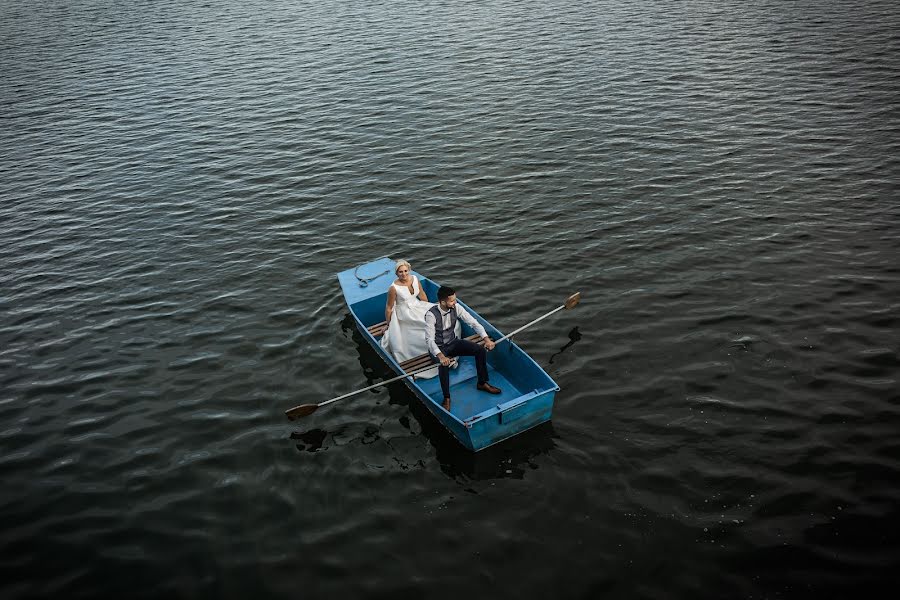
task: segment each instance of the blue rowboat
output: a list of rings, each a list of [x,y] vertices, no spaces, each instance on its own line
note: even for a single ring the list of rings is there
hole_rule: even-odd
[[[484,449],[550,420],[555,394],[560,388],[542,368],[510,339],[505,339],[487,354],[489,381],[503,391],[498,396],[476,390],[476,370],[473,357],[459,357],[459,367],[450,370],[451,410],[447,411],[441,405],[443,397],[438,377],[423,379],[412,376],[402,380],[424,405],[451,433],[463,446],[473,451]],[[394,260],[384,257],[341,272],[338,278],[347,305],[363,337],[399,376],[429,365],[432,357],[425,355],[400,363],[381,347],[379,340],[386,327],[384,316],[388,289],[394,279]],[[504,335],[460,300],[461,305],[481,324],[492,339],[499,340]],[[430,302],[437,302],[438,284],[414,271]],[[462,323],[462,337],[474,336],[473,329]]]

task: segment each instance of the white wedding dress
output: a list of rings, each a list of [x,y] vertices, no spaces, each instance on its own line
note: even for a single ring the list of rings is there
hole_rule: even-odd
[[[394,307],[390,323],[380,342],[381,346],[394,357],[397,362],[401,363],[415,357],[428,352],[425,337],[425,314],[435,305],[418,298],[420,288],[418,279],[413,276],[413,293],[410,293],[409,286],[393,284],[396,294]],[[437,368],[433,368],[416,375],[417,378],[431,378],[437,376]],[[460,335],[460,326],[457,322],[457,335]]]

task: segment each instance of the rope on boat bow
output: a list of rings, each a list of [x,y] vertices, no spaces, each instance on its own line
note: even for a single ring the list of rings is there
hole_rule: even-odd
[[[367,287],[369,282],[382,276],[389,273],[391,271],[386,270],[379,274],[372,277],[363,278],[358,275],[358,270],[359,266],[358,265],[354,271],[354,274],[358,280],[360,287]]]

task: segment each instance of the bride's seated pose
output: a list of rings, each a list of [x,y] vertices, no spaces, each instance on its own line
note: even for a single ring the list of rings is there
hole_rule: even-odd
[[[398,260],[395,265],[396,279],[389,288],[385,312],[385,320],[389,323],[380,342],[382,347],[387,351],[400,363],[428,352],[425,337],[425,313],[435,305],[427,301],[427,297],[418,280],[412,273],[410,263],[405,260]],[[434,368],[416,376],[425,378],[434,377],[438,371]]]

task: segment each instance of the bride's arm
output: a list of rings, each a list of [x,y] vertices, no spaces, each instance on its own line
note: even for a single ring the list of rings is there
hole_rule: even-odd
[[[426,302],[428,301],[427,296],[418,279],[416,279],[417,286],[419,289],[419,294],[418,296],[420,300]]]
[[[388,290],[388,294],[385,312],[385,321],[389,323],[390,322],[394,307],[396,298],[396,293],[395,288],[392,284]]]

